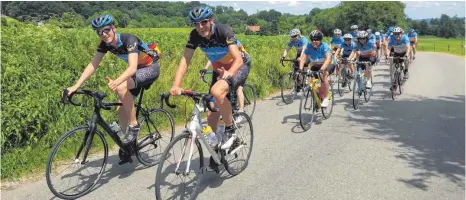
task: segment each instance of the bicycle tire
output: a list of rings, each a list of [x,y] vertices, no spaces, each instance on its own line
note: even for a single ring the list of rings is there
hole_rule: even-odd
[[[157,168],[156,174],[155,185],[155,195],[157,200],[162,200],[161,189],[161,184],[163,183],[165,176],[163,176],[162,172],[164,164],[164,162],[160,162]],[[166,160],[167,157],[171,150],[177,142],[183,139],[188,139],[185,141],[188,141],[192,139],[191,133],[186,130],[183,131],[183,132],[175,137],[166,148],[163,153],[161,158],[166,158],[161,160]],[[199,162],[200,166],[199,171],[198,184],[194,187],[193,191],[190,196],[196,192],[198,186],[203,173],[202,170],[204,166],[204,159],[203,154],[202,147],[198,139],[195,139],[195,142],[197,149],[199,153]],[[183,171],[182,173],[178,174],[177,175],[177,176],[181,174],[181,175],[185,175]],[[172,199],[176,199],[175,197],[171,197]],[[179,193],[175,193],[174,195],[178,194]],[[186,185],[181,183],[180,183],[182,185]],[[184,149],[187,150],[188,148]],[[187,157],[189,156],[184,156]]]
[[[403,91],[402,87],[403,85],[403,76],[402,78],[401,73],[405,73],[403,71],[399,71],[401,72],[398,72],[398,86],[399,94],[401,95]]]
[[[244,160],[244,164],[238,169],[240,170],[235,170],[231,167],[230,167],[232,164],[231,160],[227,160],[227,159],[224,154],[223,160],[224,158],[223,163],[227,172],[232,176],[235,176],[239,174],[244,171],[247,166],[248,166],[250,157],[252,152],[254,141],[254,134],[252,122],[250,118],[247,114],[243,113],[235,113],[233,116],[234,120],[240,116],[244,117],[249,127],[250,135],[250,140],[245,142],[244,135],[240,133],[239,129],[244,127],[245,122],[242,122],[240,126],[234,125],[237,126],[236,132],[238,136],[236,140],[230,148],[230,152],[234,151],[236,147],[240,146],[241,145],[248,145],[250,150],[247,153],[246,159]],[[238,158],[238,154],[235,153],[235,158]],[[222,154],[226,153],[222,150]],[[244,148],[246,147],[244,147],[237,151],[239,151]]]
[[[335,101],[334,99],[335,95],[334,97],[333,85],[329,85],[330,87],[328,92],[327,95],[329,99],[329,104],[326,108],[322,107],[321,106],[321,111],[324,118],[325,119],[329,119],[332,113]],[[325,113],[325,111],[329,109],[329,105],[330,107],[330,109],[328,113]]]
[[[372,88],[368,89],[370,88],[365,88],[364,97],[365,101],[368,102],[370,101],[371,96],[371,92]],[[371,72],[371,77],[370,81],[372,86],[373,87],[372,83],[373,85],[372,79],[373,81],[372,74]]]
[[[345,74],[346,69],[344,67],[342,71],[341,69],[340,72],[338,76],[337,77],[337,81],[336,79],[338,93],[340,96],[341,97],[342,97],[344,93],[343,93],[344,88],[342,87],[342,83],[347,81],[346,78],[346,72]]]
[[[314,120],[315,116],[315,110],[316,112],[315,105],[315,101],[314,97],[310,88],[307,88],[305,94],[302,99],[301,97],[299,113],[300,124],[303,130],[306,131],[310,129]],[[312,111],[312,114],[311,119],[309,123],[306,123],[304,119],[304,111],[309,108],[306,108],[306,105],[308,105],[308,101]]]
[[[154,121],[158,119],[152,119],[151,116],[156,113],[161,113],[168,117],[168,122],[171,129],[166,133],[170,135],[165,134],[169,140],[166,144],[170,143],[174,137],[174,122],[173,118],[167,110],[160,108],[155,108],[147,112],[147,116],[143,113],[140,115],[142,119],[140,122],[141,126],[141,131],[138,136],[137,140],[138,145],[136,153],[136,157],[140,163],[148,167],[154,166],[154,165],[158,164],[160,160],[156,155],[154,159],[151,158],[152,156],[148,158],[144,158],[144,153],[147,151],[143,151],[144,147],[143,146],[149,145],[153,145],[155,150],[160,149],[159,157],[160,157],[164,149],[161,144],[164,137],[161,134]],[[146,136],[144,133],[145,128],[147,128],[148,133]]]
[[[59,138],[57,143],[53,147],[48,159],[46,167],[46,181],[49,188],[54,195],[62,199],[75,199],[83,196],[89,193],[92,189],[97,183],[100,179],[105,169],[107,163],[108,155],[108,146],[104,136],[99,130],[95,129],[94,134],[90,133],[89,132],[90,127],[86,125],[76,127],[76,128],[64,134]],[[99,173],[96,177],[96,179],[89,184],[87,188],[86,188],[81,192],[74,194],[68,195],[58,191],[53,187],[52,180],[52,163],[57,152],[59,148],[64,142],[68,138],[80,130],[86,130],[86,134],[93,136],[98,135],[101,141],[103,146],[104,154],[103,162],[99,171]],[[85,143],[81,143],[81,151],[80,156],[83,155],[87,148],[87,145],[90,139],[95,139],[93,138],[87,138]],[[76,163],[76,155],[73,162]]]
[[[356,111],[358,108],[359,99],[360,97],[358,89],[359,90],[360,90],[359,85],[360,79],[360,75],[357,73],[355,73],[353,84],[353,107]]]
[[[281,84],[281,95],[282,99],[285,104],[291,104],[294,100],[297,94],[297,81],[298,80],[294,79],[294,73],[291,71],[287,73],[282,77]],[[294,92],[294,94],[291,94],[291,100],[289,100],[287,101],[285,97],[285,90],[286,92],[287,88],[285,88],[285,82],[289,77],[291,80],[291,84],[292,92]]]
[[[396,92],[398,85],[398,72],[396,68],[396,66],[394,66],[394,69],[392,71],[393,75],[390,76],[391,82],[391,92],[392,100],[395,100],[396,98]]]
[[[251,84],[245,83],[243,87],[244,101],[244,109],[251,119],[252,120],[255,110],[256,104],[257,94],[255,89]],[[248,88],[250,89],[247,89]]]

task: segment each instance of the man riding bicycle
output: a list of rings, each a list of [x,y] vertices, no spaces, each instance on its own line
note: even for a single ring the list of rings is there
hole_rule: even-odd
[[[386,52],[390,52],[390,55],[394,54],[392,55],[395,57],[402,57],[406,56],[407,58],[404,63],[405,65],[404,75],[405,79],[409,78],[408,68],[409,66],[407,65],[409,58],[410,49],[410,45],[409,40],[407,35],[402,34],[403,30],[399,27],[395,27],[393,31],[393,35],[389,37],[389,41],[388,46],[386,50]],[[390,65],[390,70],[391,72],[393,67],[394,66]],[[389,50],[390,47],[390,51]]]
[[[295,48],[297,52],[296,56],[296,60],[300,61],[300,59],[302,52],[304,48],[308,44],[308,40],[304,37],[302,37],[300,32],[299,29],[292,29],[290,32],[290,41],[281,58],[280,57],[280,61],[283,61],[286,57],[291,48],[293,47]],[[298,93],[301,89],[302,85],[302,81],[303,79],[301,75],[298,76],[298,81],[297,91]],[[306,61],[306,66],[308,66],[310,61]],[[294,66],[296,69],[300,66]]]
[[[242,59],[243,57],[243,62],[247,64],[249,72],[250,72],[251,68],[251,61],[250,57],[242,44],[238,39],[237,41],[237,45],[239,48],[241,55]],[[238,100],[239,108],[238,112],[244,112],[244,98],[243,87],[245,82],[243,82],[243,84],[239,86],[236,92]],[[200,77],[204,76],[207,71],[207,70],[212,64],[210,60],[209,59],[202,71],[201,69]],[[238,123],[240,123],[243,119],[244,121],[243,116],[239,116],[236,120],[235,122]],[[209,102],[214,103],[214,99],[213,99]],[[211,112],[207,113],[210,114],[210,113]]]
[[[381,53],[382,39],[383,39],[381,34],[379,33],[381,32],[375,32],[375,41],[377,53],[378,61],[381,61],[379,60]]]
[[[101,41],[92,60],[87,66],[77,82],[74,86],[67,88],[69,95],[76,91],[96,70],[102,59],[108,51],[118,56],[128,64],[127,68],[120,76],[113,80],[107,77],[108,87],[118,95],[119,102],[123,103],[123,107],[118,107],[118,116],[121,127],[125,127],[125,137],[123,141],[124,145],[130,143],[136,139],[140,129],[140,125],[137,120],[134,105],[134,97],[138,95],[140,88],[152,84],[158,77],[160,73],[160,67],[157,61],[160,56],[160,52],[155,43],[149,46],[135,36],[130,34],[121,34],[116,31],[112,15],[102,15],[95,18],[91,21],[91,27],[95,30]]]
[[[342,37],[344,38],[344,42],[341,46],[342,51],[342,58],[346,58],[348,62],[349,61],[354,60],[356,56],[356,43],[352,41],[352,35],[350,34],[346,34]],[[353,78],[352,74],[355,72],[354,65],[353,67],[352,63],[347,63],[344,65],[349,65],[351,70],[351,74],[347,74],[347,76],[351,79]],[[346,87],[346,83],[345,81],[342,85],[342,87]]]
[[[231,90],[235,90],[244,83],[249,73],[249,66],[243,62],[242,55],[237,44],[237,40],[231,28],[225,25],[214,23],[214,14],[211,8],[205,7],[196,7],[189,12],[189,17],[194,27],[190,34],[177,70],[175,76],[172,88],[170,90],[170,95],[180,95],[182,91],[181,85],[182,79],[186,72],[188,66],[197,47],[201,49],[212,63],[214,71],[212,75],[212,82],[209,90],[213,97],[220,112],[211,113],[207,116],[208,124],[215,131],[221,114],[225,123],[225,137],[230,138],[221,147],[223,150],[229,148],[233,143],[237,137],[237,135],[233,127],[231,102],[226,97]]]
[[[413,52],[413,60],[415,59],[416,51],[417,38],[417,34],[414,29],[410,29],[409,34],[408,32],[408,37],[410,41],[410,43],[413,49],[412,48]]]
[[[370,88],[372,87],[371,78],[371,65],[375,64],[376,60],[375,53],[375,49],[376,47],[372,40],[369,40],[369,34],[365,31],[360,31],[358,37],[357,36],[358,41],[357,46],[357,56],[359,57],[359,61],[369,61],[372,63],[368,66],[363,66],[363,71],[365,68],[365,76],[367,80],[366,84],[366,88]]]
[[[330,41],[332,49],[332,53],[335,58],[337,58],[341,53],[341,44],[345,43],[344,42],[344,40],[342,36],[341,37],[342,31],[339,29],[335,29],[334,32],[334,37],[332,37],[331,41]]]
[[[328,78],[329,74],[333,72],[335,68],[334,64],[336,61],[332,59],[331,54],[330,46],[326,43],[322,42],[323,37],[323,33],[319,30],[315,30],[311,32],[310,37],[311,42],[304,48],[302,57],[300,61],[299,68],[299,72],[301,72],[305,66],[305,62],[309,56],[312,65],[311,68],[312,71],[323,71],[323,85],[321,86],[324,92],[323,96],[324,96],[321,106],[323,107],[327,107],[329,103],[328,94],[329,87],[329,83]]]

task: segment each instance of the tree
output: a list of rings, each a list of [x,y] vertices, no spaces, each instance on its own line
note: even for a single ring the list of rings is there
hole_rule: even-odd
[[[418,30],[416,32],[421,35],[427,35],[429,32],[429,27],[427,22],[424,18],[423,20],[420,21],[422,22],[420,22]]]

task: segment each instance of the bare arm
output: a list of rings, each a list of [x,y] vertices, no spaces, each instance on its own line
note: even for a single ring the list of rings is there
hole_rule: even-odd
[[[117,79],[113,80],[116,81],[116,84],[119,85],[130,78],[131,77],[135,74],[137,70],[138,58],[138,54],[136,53],[129,53],[128,56],[128,67]]]
[[[283,55],[282,56],[282,57],[286,57],[290,49],[290,47],[287,47],[284,51]]]
[[[234,60],[234,62],[231,67],[228,71],[234,74],[241,68],[243,64],[243,60],[240,53],[238,46],[236,44],[232,44],[228,46],[229,52],[231,53]]]
[[[186,48],[185,48],[183,56],[180,61],[179,65],[175,74],[175,78],[173,83],[173,87],[181,87],[182,79],[184,76],[186,72],[187,68],[190,63],[191,60],[194,53],[194,49]]]
[[[209,59],[204,68],[206,71],[211,65],[212,67],[212,64],[210,60]]]

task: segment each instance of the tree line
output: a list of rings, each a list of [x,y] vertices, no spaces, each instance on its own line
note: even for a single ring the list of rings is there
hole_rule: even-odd
[[[273,10],[258,12],[249,16],[243,9],[236,10],[232,7],[222,6],[212,7],[215,13],[216,21],[231,26],[236,33],[268,35],[286,35],[293,28],[299,28],[304,35],[308,34],[314,29],[321,29],[325,35],[332,35],[334,29],[339,28],[345,33],[350,31],[349,29],[352,24],[357,24],[361,29],[385,30],[390,26],[398,25],[406,30],[412,27],[421,35],[430,35],[448,38],[465,36],[465,18],[451,17],[445,14],[436,19],[418,21],[407,18],[404,12],[405,6],[402,2],[393,1],[389,2],[362,2],[343,2],[332,8],[323,9],[313,8],[308,14],[300,15],[294,15]],[[96,16],[105,13],[109,13],[113,15],[117,22],[118,27],[127,28],[162,28],[191,27],[187,14],[191,8],[198,6],[209,6],[198,1],[186,2],[80,2],[7,2],[2,2],[1,8],[3,15],[9,16],[25,22],[35,23],[39,22],[52,24],[64,28],[74,28],[87,27],[92,19]],[[261,31],[256,33],[246,29],[246,25],[261,26]]]

